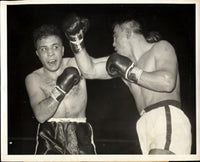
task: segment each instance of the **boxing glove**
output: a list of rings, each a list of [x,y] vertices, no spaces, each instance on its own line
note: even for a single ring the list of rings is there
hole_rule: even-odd
[[[65,95],[66,94],[71,90],[74,85],[78,84],[78,83],[80,80],[80,76],[78,70],[74,67],[69,67],[65,69],[62,74],[58,77],[56,82],[56,86],[52,91],[51,95],[56,101],[61,102]]]
[[[84,47],[85,49],[84,42],[84,34],[87,30],[89,25],[89,23],[88,19],[78,17],[76,14],[70,14],[64,19],[62,27],[65,34],[70,43],[70,46],[74,54],[76,54],[80,52]]]
[[[113,53],[108,59],[106,65],[106,69],[109,75],[113,77],[121,77],[125,79],[130,82],[135,82],[137,83],[142,74],[142,70],[136,67],[134,63],[127,57],[120,55],[116,53]]]

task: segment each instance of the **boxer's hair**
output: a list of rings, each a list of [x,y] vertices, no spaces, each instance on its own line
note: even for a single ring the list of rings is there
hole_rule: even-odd
[[[140,23],[138,21],[131,19],[132,20],[127,20],[116,23],[115,23],[113,27],[117,25],[123,30],[124,30],[128,33],[134,32],[134,33],[138,34],[142,34],[145,38],[147,42],[152,43],[157,42],[161,40],[161,36],[159,32],[154,31],[150,31],[150,32],[146,30],[144,26],[142,27]]]
[[[114,23],[113,28],[116,26],[119,26],[122,30],[126,30],[128,32],[132,32],[140,34],[144,34],[142,33],[142,29],[140,23],[136,21],[131,19],[132,20],[126,20],[124,21],[122,20]]]
[[[59,37],[62,43],[63,43],[61,32],[57,26],[53,25],[43,25],[38,28],[34,30],[33,35],[33,39],[35,48],[37,48],[37,41],[40,39],[44,38],[48,36],[55,35]]]

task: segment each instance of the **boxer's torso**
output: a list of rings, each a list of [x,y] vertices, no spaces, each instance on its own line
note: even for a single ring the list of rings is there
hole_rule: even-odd
[[[135,99],[138,111],[140,112],[146,107],[152,104],[159,102],[159,101],[172,99],[175,100],[180,101],[180,90],[179,85],[180,87],[180,82],[179,73],[177,73],[176,83],[175,87],[173,91],[169,93],[167,92],[161,92],[150,90],[141,86],[139,86],[136,84],[130,83],[126,81],[124,81],[129,88],[131,92]],[[138,61],[136,65],[139,68],[143,69],[143,71],[150,72],[155,71],[157,70],[156,65],[156,60],[153,53],[152,53],[150,49],[148,52],[143,55],[142,56]]]
[[[56,118],[80,118],[85,117],[85,112],[87,101],[87,96],[86,83],[85,79],[81,78],[79,83],[76,85],[66,94],[64,99],[63,99],[54,115],[51,117]],[[34,72],[37,75],[39,75],[40,81],[40,83],[38,83],[42,92],[45,96],[45,97],[49,97],[52,90],[56,85],[56,81],[55,77],[54,79],[45,74],[43,68],[41,68]],[[63,69],[60,71],[62,71],[67,67],[72,66],[77,67],[74,58],[66,58],[64,59],[63,60]]]

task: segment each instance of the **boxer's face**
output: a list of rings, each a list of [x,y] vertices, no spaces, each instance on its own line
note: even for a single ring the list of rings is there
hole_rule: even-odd
[[[122,29],[119,25],[116,25],[114,29],[113,40],[113,46],[116,52],[120,54],[125,56],[129,55],[130,51],[129,44],[129,39],[128,39],[126,31]]]
[[[58,70],[60,66],[62,61],[62,57],[64,54],[64,47],[63,47],[61,39],[58,36],[54,35],[50,35],[52,36],[47,36],[42,38],[37,41],[37,48],[36,53],[38,56],[40,60],[43,65],[43,67],[52,72],[56,71]]]

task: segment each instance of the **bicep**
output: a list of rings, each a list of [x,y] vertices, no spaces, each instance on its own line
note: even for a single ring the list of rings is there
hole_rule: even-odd
[[[32,76],[31,77],[30,75],[26,77],[25,82],[26,87],[28,94],[31,106],[33,110],[35,110],[37,106],[45,97],[42,91],[39,86],[40,85],[37,79]]]
[[[177,60],[175,52],[173,48],[162,48],[166,46],[164,45],[165,46],[162,45],[161,49],[160,46],[155,50],[153,52],[155,59],[155,68],[153,71],[147,72],[142,73],[141,77],[139,81],[139,84],[142,85],[142,86],[155,91],[170,92],[174,89],[176,81],[177,71]]]
[[[107,57],[95,58],[97,59],[92,58],[93,63],[94,67],[93,65],[95,76],[94,74],[94,79],[109,79],[111,78],[108,74],[106,70],[106,63],[108,59],[108,55]]]

